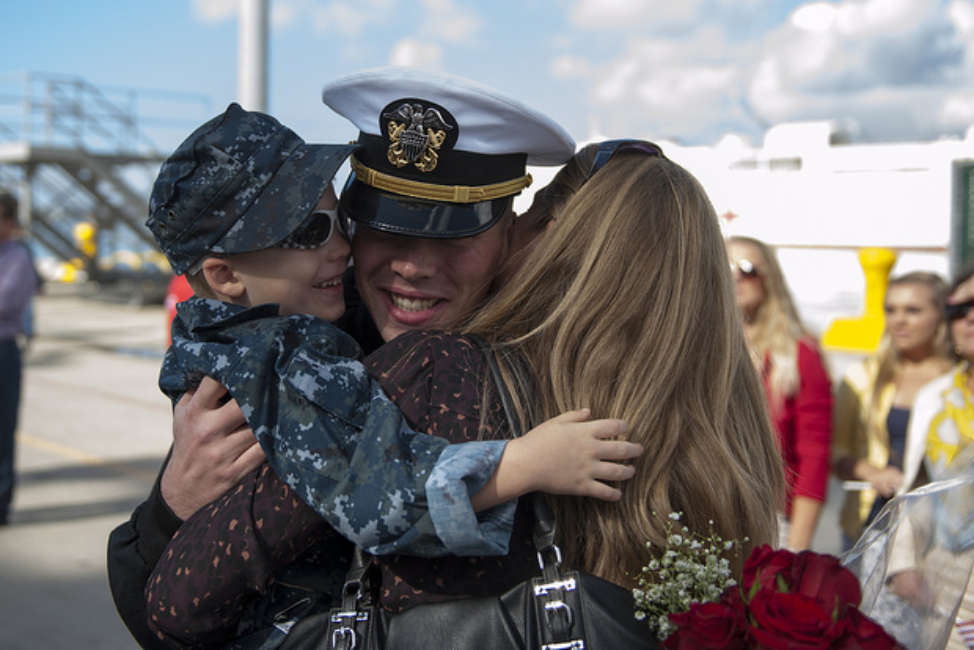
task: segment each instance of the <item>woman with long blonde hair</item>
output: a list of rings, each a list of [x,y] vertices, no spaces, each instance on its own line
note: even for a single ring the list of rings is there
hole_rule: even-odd
[[[832,451],[833,469],[839,479],[865,481],[871,489],[848,491],[840,516],[844,545],[848,548],[875,516],[884,503],[899,490],[903,482],[903,462],[908,420],[916,394],[923,385],[948,371],[954,359],[949,346],[944,310],[949,286],[941,276],[931,272],[915,271],[889,279],[884,303],[886,329],[876,354],[850,367],[839,386],[836,397]]]
[[[571,159],[542,196],[523,237],[531,241],[505,285],[457,332],[406,332],[370,355],[364,363],[416,429],[458,442],[511,436],[483,348],[485,342],[497,360],[503,383],[513,398],[517,432],[573,408],[589,408],[593,417],[626,420],[618,438],[640,443],[646,451],[633,466],[634,476],[625,484],[613,483],[622,493],[617,501],[597,503],[595,499],[551,497],[564,564],[631,589],[654,551],[664,545],[668,514],[682,512],[682,523],[698,533],[742,542],[742,556],[729,558],[736,570],[752,546],[776,541],[776,508],[785,491],[782,468],[759,380],[749,356],[736,313],[727,257],[714,211],[698,181],[648,142],[618,141],[585,148]],[[532,541],[533,512],[527,502],[517,503],[510,529],[508,553],[494,557],[450,557],[374,556],[381,577],[378,604],[394,613],[434,601],[500,594],[538,574],[537,550]],[[261,546],[272,552],[243,561],[237,553],[211,568],[206,555],[190,574],[209,578],[189,594],[207,593],[216,604],[238,596],[234,574],[270,576],[326,537],[315,511],[303,507],[282,527],[261,527]],[[267,507],[270,489],[257,491],[237,518],[228,506],[196,523],[240,549],[240,530],[258,528],[253,512]],[[533,463],[501,465],[479,493],[530,477],[548,458],[535,453]],[[180,560],[163,560],[160,576],[185,568]],[[461,530],[471,522],[449,522]],[[577,462],[592,463],[590,454]]]
[[[700,184],[686,170],[661,155],[647,155],[641,145],[622,145],[616,150],[591,146],[578,153],[563,172],[584,183],[554,214],[554,224],[538,239],[514,277],[464,329],[489,341],[497,351],[522,427],[564,411],[570,405],[590,407],[594,416],[622,418],[631,424],[627,438],[647,448],[619,503],[601,504],[582,499],[551,498],[567,563],[630,587],[646,559],[645,542],[664,543],[662,519],[670,512],[684,512],[683,523],[700,533],[712,529],[727,539],[749,538],[752,544],[773,542],[776,530],[775,514],[783,484],[781,464],[764,405],[764,398],[739,325],[725,251],[714,210]]]
[[[736,298],[753,361],[761,376],[786,469],[788,493],[784,511],[779,518],[779,537],[782,544],[793,550],[801,550],[809,547],[826,494],[831,436],[832,402],[831,382],[815,341],[802,324],[773,249],[758,239],[737,236],[728,239],[727,245],[735,280]]]

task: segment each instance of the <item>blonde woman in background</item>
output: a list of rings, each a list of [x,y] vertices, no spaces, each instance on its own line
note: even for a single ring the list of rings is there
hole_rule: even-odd
[[[959,470],[968,472],[974,439],[974,267],[968,264],[950,285],[945,311],[950,344],[959,361],[944,374],[923,385],[916,393],[907,432],[903,464],[903,479],[895,495],[903,495],[923,471],[931,482],[951,478]],[[935,517],[932,531],[928,518],[921,530],[908,519],[900,523],[887,565],[888,585],[892,591],[912,604],[921,612],[929,610],[934,602],[941,611],[957,611],[946,646],[947,650],[965,650],[971,647],[969,639],[974,638],[974,584],[963,571],[964,563],[957,561],[970,552],[969,539],[950,542],[951,535],[938,535],[938,529],[969,526],[971,511],[950,512],[951,518],[940,521]],[[960,594],[960,603],[952,600]]]
[[[776,429],[788,487],[784,512],[779,513],[779,540],[782,545],[795,551],[809,548],[826,494],[828,476],[832,421],[832,392],[830,379],[815,341],[802,325],[773,250],[765,243],[749,237],[732,237],[726,242],[735,281],[736,299],[752,359],[762,379],[773,423]]]
[[[931,272],[913,272],[890,279],[884,302],[886,329],[877,354],[850,367],[838,388],[835,405],[832,452],[833,470],[839,479],[868,482],[870,489],[847,491],[840,517],[844,547],[849,548],[886,502],[903,486],[903,459],[908,422],[916,394],[923,385],[948,371],[953,361],[948,342],[944,311],[948,288],[944,279]]]

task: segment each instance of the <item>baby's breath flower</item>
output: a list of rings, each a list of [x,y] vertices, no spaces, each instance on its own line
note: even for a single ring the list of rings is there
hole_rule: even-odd
[[[682,516],[682,512],[670,512],[664,521],[654,511],[652,515],[661,521],[665,544],[658,548],[647,541],[646,548],[653,556],[637,577],[637,588],[633,590],[636,619],[645,622],[661,641],[676,629],[668,619],[669,614],[686,611],[694,603],[712,602],[718,600],[725,589],[737,585],[731,576],[730,561],[722,555],[741,545],[733,540],[725,540],[715,533],[713,520],[709,521],[709,535],[701,535],[686,526],[678,526]]]

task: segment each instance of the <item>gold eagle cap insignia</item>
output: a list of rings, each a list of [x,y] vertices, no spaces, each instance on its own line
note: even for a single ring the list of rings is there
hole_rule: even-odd
[[[390,143],[387,150],[387,160],[398,169],[412,163],[420,172],[431,172],[436,168],[439,158],[439,151],[447,139],[448,131],[452,131],[455,127],[447,122],[440,110],[413,102],[403,102],[394,109],[383,113],[383,117],[388,118],[387,133]]]

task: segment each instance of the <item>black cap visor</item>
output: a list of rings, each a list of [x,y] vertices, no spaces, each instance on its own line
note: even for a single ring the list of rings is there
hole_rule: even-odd
[[[342,192],[339,207],[339,214],[350,223],[358,223],[380,231],[409,236],[440,239],[469,237],[489,229],[508,211],[512,196],[467,204],[438,202],[407,197],[378,190],[357,180],[352,176]]]

